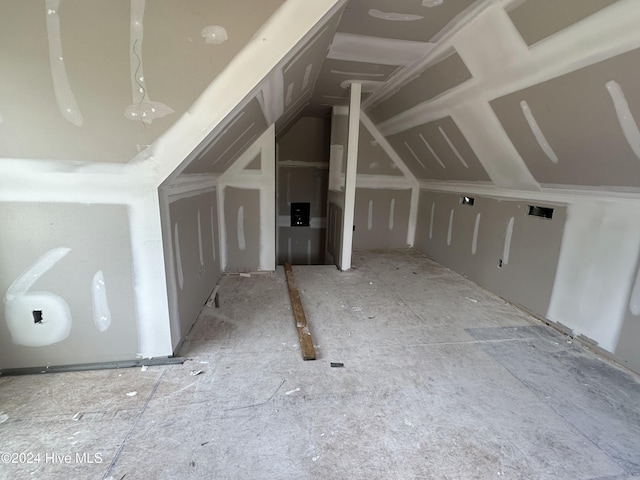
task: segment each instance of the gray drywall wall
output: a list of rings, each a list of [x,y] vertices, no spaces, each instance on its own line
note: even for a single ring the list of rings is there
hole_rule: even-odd
[[[342,235],[343,209],[340,205],[332,201],[332,192],[330,192],[329,197],[327,215],[326,242],[326,250],[328,255],[325,258],[325,262],[329,262],[339,267],[340,266],[342,247]]]
[[[23,203],[0,203],[0,288],[4,301],[0,314],[0,369],[113,361],[135,359],[138,352],[137,316],[134,295],[134,276],[127,207],[122,205],[98,205]],[[42,274],[27,291],[16,293],[25,282],[15,283],[13,293],[7,290],[21,275],[31,279],[35,273]],[[42,324],[35,323],[33,311],[42,310]]]
[[[359,133],[357,175],[386,175],[401,176],[403,175],[394,162],[387,154],[365,127],[361,123]]]
[[[640,337],[640,261],[638,261],[636,267],[636,275],[629,291],[629,299],[625,313],[625,318],[619,336],[617,345],[614,352],[617,357],[630,368],[640,373],[640,348],[638,348],[638,344]]]
[[[411,198],[411,190],[368,189],[357,188],[356,193],[354,219],[355,227],[353,239],[353,247],[365,249],[402,248],[407,247],[407,236]]]
[[[509,11],[509,16],[527,44],[531,45],[556,33],[563,30],[598,11],[616,2],[618,0],[528,0]]]
[[[616,81],[622,91],[631,113],[636,119],[640,117],[640,90],[636,87],[640,76],[640,48],[491,101],[491,105],[511,140],[538,182],[552,184],[602,186],[640,186],[640,161],[626,138],[611,94],[608,87],[611,81]],[[548,145],[557,156],[557,161],[550,160],[537,139],[524,114],[522,102],[526,102]]]
[[[474,206],[460,204],[461,194],[439,193],[421,190],[420,195],[416,241],[416,247],[438,262],[464,275],[484,287],[540,316],[546,316],[553,290],[566,216],[566,207],[562,205],[550,205],[533,202],[501,200],[474,195]],[[554,209],[552,220],[528,215],[528,205],[538,205]],[[506,241],[511,230],[511,242]],[[501,259],[504,265],[499,269]],[[478,228],[475,234],[478,215]]]
[[[278,142],[278,181],[277,202],[278,228],[278,263],[291,262],[295,264],[324,264],[324,246],[326,215],[329,165],[330,123],[327,119],[316,117],[302,117]],[[291,203],[310,203],[310,226],[290,227]]]
[[[375,106],[367,112],[375,122],[381,122],[397,115],[411,108],[459,85],[460,85],[473,77],[458,54],[455,50],[452,54],[430,66],[416,77],[400,87],[398,91]]]
[[[226,272],[245,272],[258,271],[260,264],[260,191],[256,189],[250,189],[230,187],[224,187],[224,209],[226,236]]]
[[[220,268],[218,230],[217,196],[215,191],[210,191],[173,201],[169,205],[170,224],[162,227],[170,229],[171,245],[165,245],[165,262],[173,261],[173,269],[166,269],[168,287],[176,292],[175,300],[177,305],[171,305],[173,295],[170,295],[170,310],[172,317],[177,313],[178,318],[172,318],[172,343],[174,348],[188,333],[220,276]]]

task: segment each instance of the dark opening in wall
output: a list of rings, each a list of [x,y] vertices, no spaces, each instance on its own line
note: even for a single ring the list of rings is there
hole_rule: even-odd
[[[43,319],[42,310],[33,310],[32,312],[34,323],[37,324],[43,323]]]
[[[291,203],[291,226],[310,226],[310,203]]]
[[[460,204],[463,205],[468,205],[473,206],[475,201],[473,197],[466,196],[462,196],[460,200]]]
[[[553,208],[534,206],[530,205],[528,211],[528,215],[533,216],[550,219],[552,219],[554,210]]]

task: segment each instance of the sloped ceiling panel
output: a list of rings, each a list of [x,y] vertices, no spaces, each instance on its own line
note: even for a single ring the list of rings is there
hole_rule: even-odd
[[[475,154],[451,117],[447,117],[442,119],[418,126],[387,138],[389,142],[415,176],[419,179],[426,179],[456,181],[490,181],[489,177]]]
[[[357,173],[371,175],[386,175],[401,176],[403,175],[393,161],[376,141],[366,128],[361,123],[359,132],[358,155]]]
[[[229,123],[218,135],[215,139],[208,144],[189,165],[183,173],[222,173],[261,135],[265,132],[268,126],[257,99],[253,98]]]
[[[69,160],[88,162],[127,162],[166,131],[241,50],[284,0],[215,0],[191,0],[187,2],[180,0],[120,0],[106,2],[102,0],[62,1],[56,9],[55,3],[38,0],[0,0],[0,62],[2,66],[0,96],[0,157]],[[125,111],[141,110],[139,88],[144,88],[145,98],[142,104],[156,102],[155,118],[146,117],[147,121],[126,118]],[[227,31],[227,40],[216,44],[207,27],[222,26]],[[132,23],[137,29],[137,35],[131,35]]]
[[[476,0],[446,0],[440,3],[427,1],[423,2],[416,0],[396,0],[392,2],[385,0],[350,0],[338,31],[356,34],[414,41],[427,42],[460,13],[472,4]]]
[[[433,98],[442,93],[473,78],[457,51],[429,67],[417,77],[402,86],[399,91],[373,107],[368,113],[375,122],[382,122],[416,105]]]
[[[303,109],[311,98],[323,63],[328,51],[342,13],[340,9],[316,35],[306,43],[294,57],[283,67],[284,87],[283,97],[284,101],[284,113],[277,122],[276,127],[277,132],[284,129],[302,114]]]
[[[619,0],[528,0],[508,12],[511,19],[526,43],[530,46],[568,27]]]
[[[637,83],[640,78],[640,48],[571,73],[492,101],[491,105],[518,151],[537,180],[542,183],[599,186],[640,186],[640,134],[635,120],[640,120],[640,90]]]

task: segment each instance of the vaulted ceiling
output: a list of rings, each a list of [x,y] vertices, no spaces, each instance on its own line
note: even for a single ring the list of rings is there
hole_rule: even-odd
[[[635,0],[337,0],[336,7],[289,52],[240,104],[198,145],[176,173],[222,173],[271,123],[282,134],[303,114],[325,115],[333,106],[347,105],[351,81],[362,82],[364,110],[418,180],[489,183],[502,187],[536,189],[543,185],[572,185],[617,188],[640,187],[640,133],[634,118],[640,118],[640,36],[636,27],[640,14]],[[23,0],[0,0],[0,157],[73,160],[83,162],[128,162],[167,131],[252,38],[285,0],[153,0]]]

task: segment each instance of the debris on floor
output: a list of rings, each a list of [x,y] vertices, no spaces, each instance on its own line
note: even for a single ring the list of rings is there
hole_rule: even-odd
[[[474,303],[478,303],[478,300],[470,297],[466,297],[464,298]]]
[[[330,365],[331,367],[336,368],[340,368],[344,367],[344,363],[340,362],[331,362]]]
[[[146,372],[148,370],[148,366],[144,365],[141,367],[141,371],[144,372]]]
[[[239,275],[240,277],[249,278],[251,277],[251,274],[247,273],[240,273]]]
[[[290,391],[285,392],[285,395],[290,395],[292,394],[300,391],[300,388],[298,387],[292,390],[288,390]]]
[[[132,397],[137,395],[137,391],[134,391],[126,393],[127,396]]]
[[[197,376],[203,373],[203,370],[191,370],[190,373],[191,376]]]

